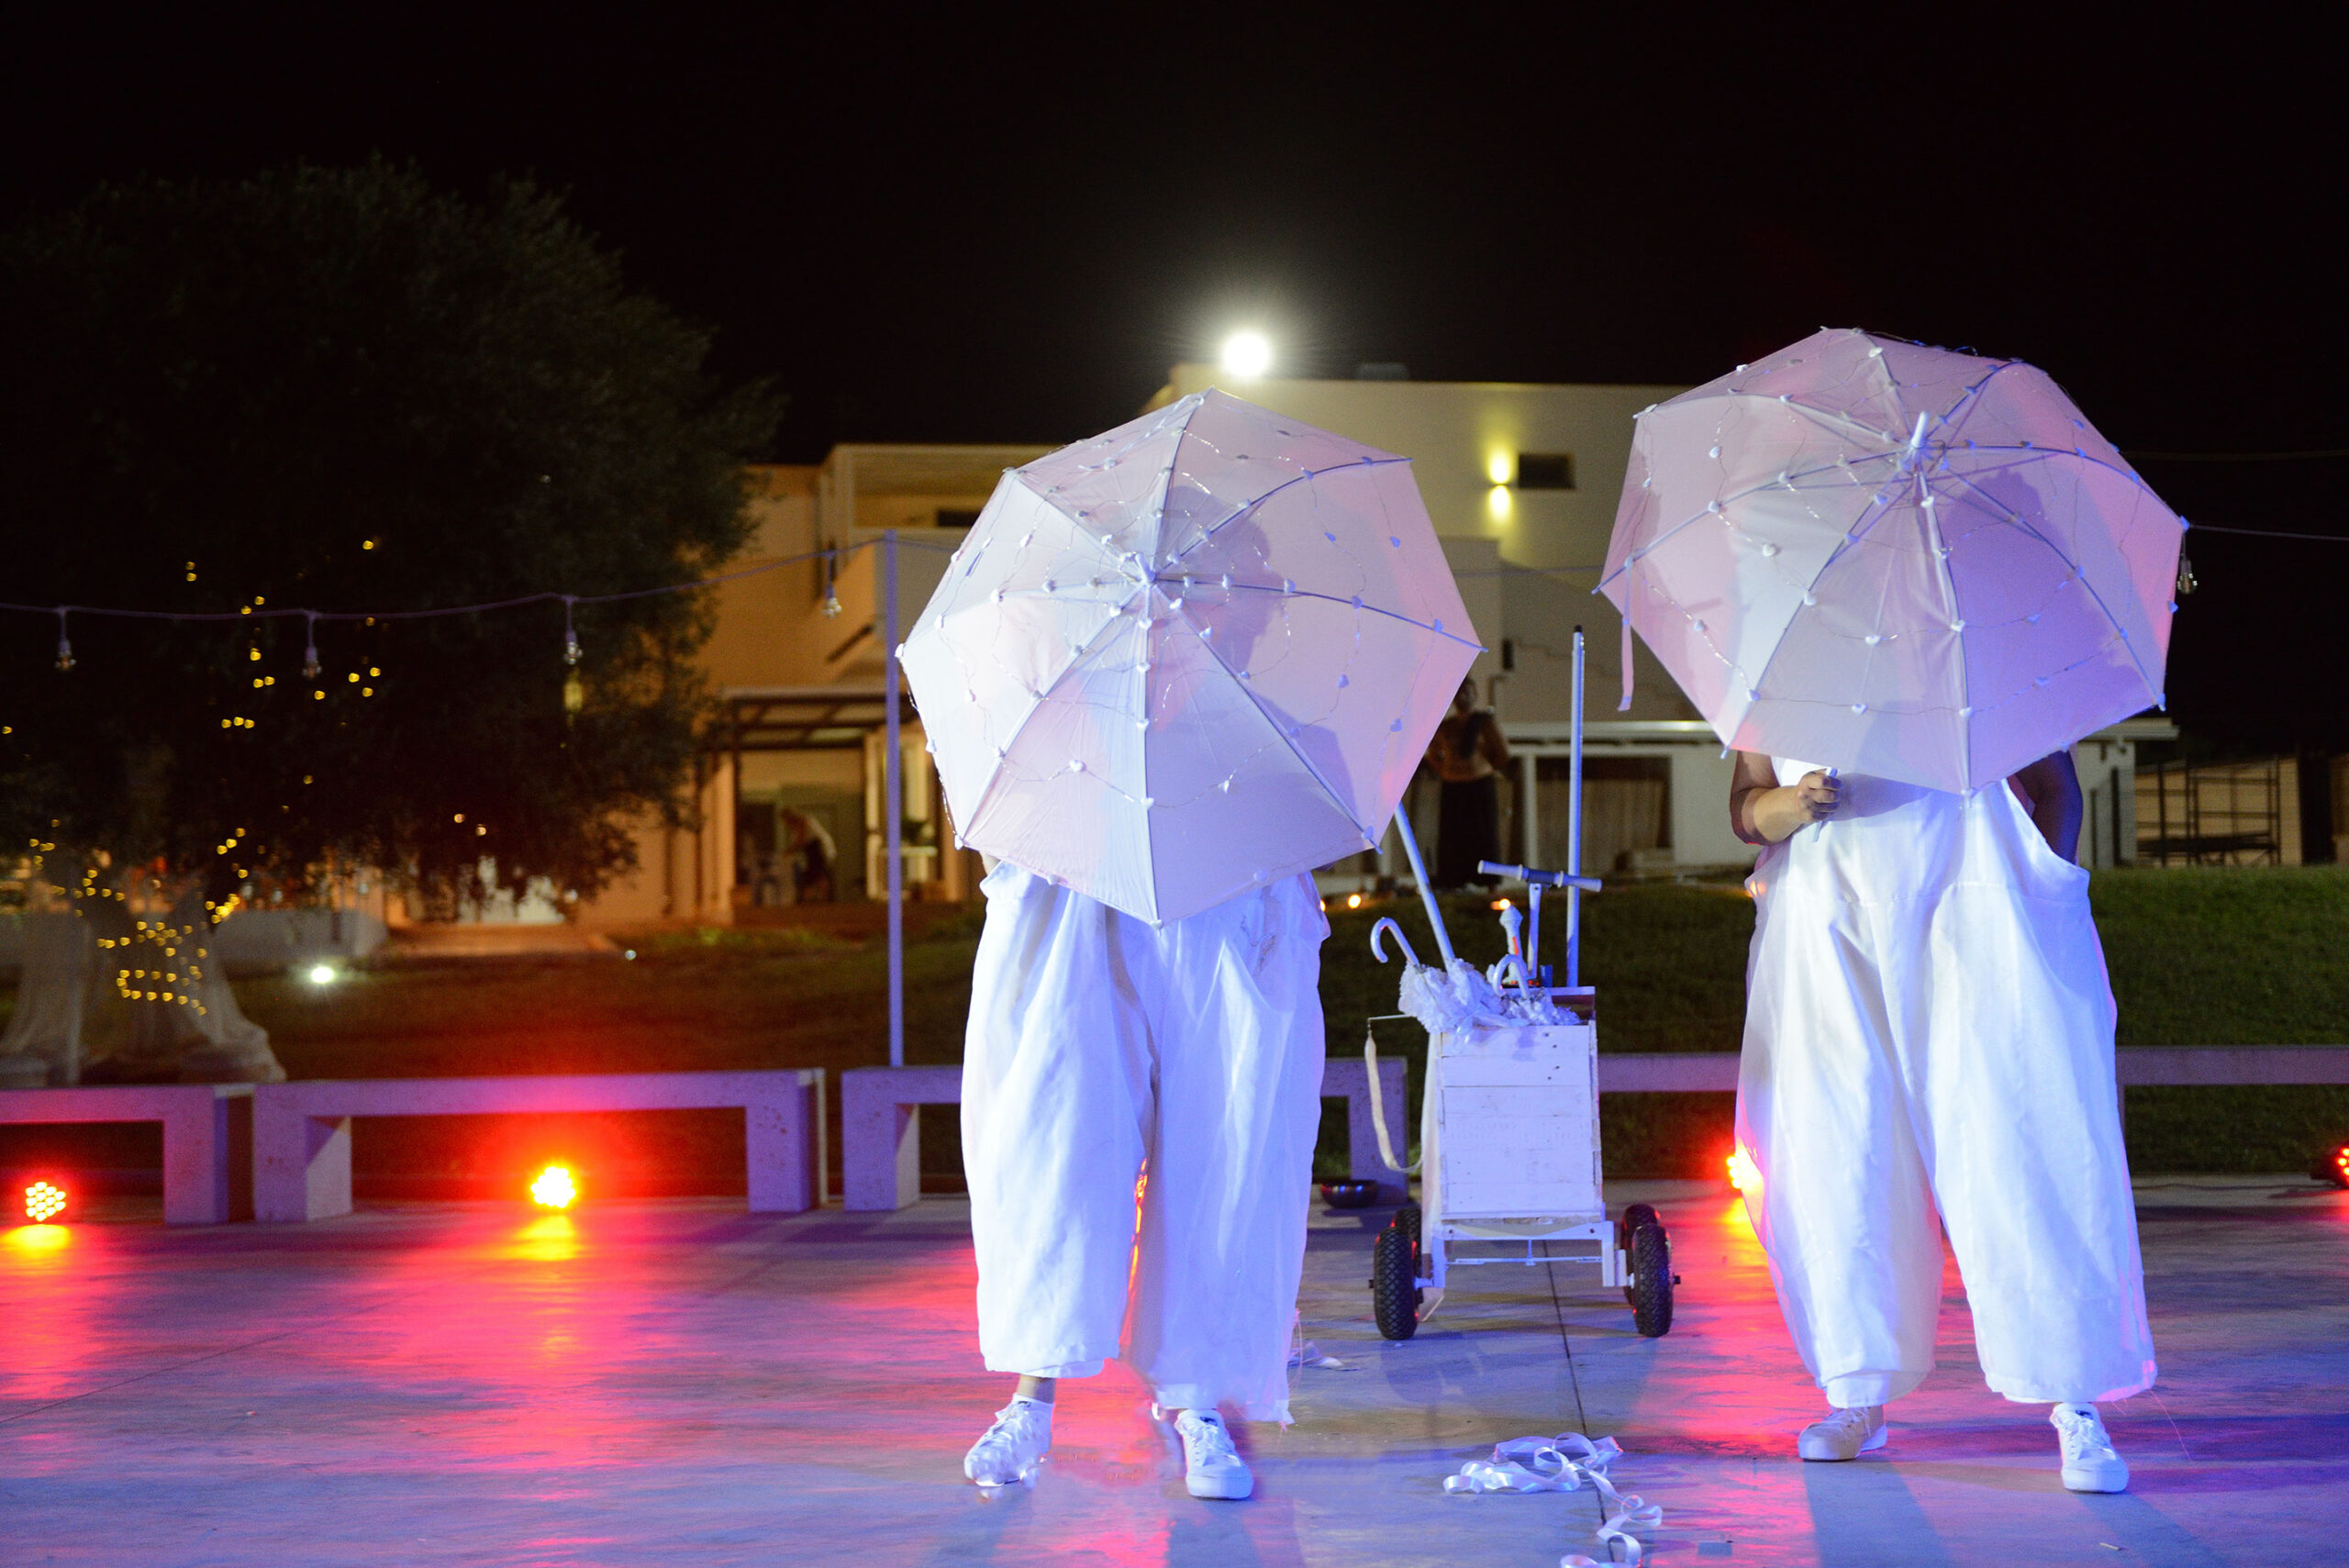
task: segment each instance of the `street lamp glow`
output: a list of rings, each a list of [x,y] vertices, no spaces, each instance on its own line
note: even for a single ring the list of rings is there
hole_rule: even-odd
[[[329,964],[321,962],[313,965],[307,972],[306,977],[312,984],[323,986],[333,983],[337,978],[337,971]]]
[[[1250,380],[1261,378],[1268,373],[1272,363],[1272,345],[1262,333],[1252,330],[1243,330],[1233,334],[1225,340],[1221,351],[1221,366],[1225,373],[1238,379]]]

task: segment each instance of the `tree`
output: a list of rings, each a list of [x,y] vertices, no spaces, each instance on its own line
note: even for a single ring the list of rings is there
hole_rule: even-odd
[[[365,866],[443,907],[544,880],[584,897],[633,864],[628,817],[674,810],[704,695],[687,659],[709,631],[706,595],[668,593],[575,607],[576,668],[565,662],[565,605],[554,601],[435,619],[389,616],[551,593],[586,597],[691,582],[735,552],[745,536],[741,465],[773,430],[774,402],[760,388],[720,389],[704,371],[707,337],[622,284],[620,266],[540,190],[512,183],[473,203],[381,161],[355,169],[297,168],[241,181],[104,187],[72,211],[0,239],[0,517],[6,519],[7,601],[233,616],[228,622],[0,615],[0,831],[26,847],[52,906],[78,911],[98,995],[129,1021],[118,1051],[147,1070],[189,1047],[187,1076],[277,1076],[275,1062],[208,960],[208,927],[259,885],[299,895],[335,867]],[[18,1016],[57,1034],[68,942],[50,939],[47,1001],[29,964]],[[378,613],[357,622],[271,614],[295,609]]]

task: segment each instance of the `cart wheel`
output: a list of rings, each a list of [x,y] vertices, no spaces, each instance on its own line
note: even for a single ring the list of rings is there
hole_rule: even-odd
[[[1416,1261],[1410,1237],[1397,1225],[1391,1225],[1378,1232],[1374,1249],[1373,1272],[1370,1281],[1375,1318],[1382,1336],[1389,1340],[1406,1340],[1415,1335],[1417,1325]]]
[[[1421,1207],[1415,1202],[1407,1201],[1398,1208],[1394,1223],[1407,1237],[1412,1261],[1416,1268],[1421,1258]]]
[[[1638,1333],[1648,1338],[1661,1337],[1670,1329],[1673,1315],[1675,1276],[1672,1272],[1668,1234],[1652,1207],[1636,1204],[1626,1210],[1622,1224],[1627,1236],[1632,1280],[1626,1291]]]

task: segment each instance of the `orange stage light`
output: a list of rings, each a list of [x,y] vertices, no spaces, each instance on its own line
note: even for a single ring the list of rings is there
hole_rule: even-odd
[[[1761,1176],[1758,1169],[1745,1150],[1740,1147],[1733,1150],[1726,1161],[1728,1178],[1734,1189],[1742,1193],[1758,1192],[1761,1186]]]
[[[1362,906],[1364,901],[1361,893],[1355,893],[1348,895],[1346,903],[1349,909],[1357,909]]]
[[[51,1222],[68,1207],[69,1195],[65,1189],[47,1180],[37,1180],[24,1189],[23,1208],[27,1220],[35,1223]]]
[[[577,1189],[572,1171],[566,1165],[555,1164],[545,1168],[531,1184],[530,1192],[534,1201],[540,1207],[554,1209],[568,1208],[577,1197]]]

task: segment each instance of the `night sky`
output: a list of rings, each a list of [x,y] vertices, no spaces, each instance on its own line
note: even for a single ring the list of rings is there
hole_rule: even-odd
[[[1358,8],[1269,22],[1263,7],[1097,7],[1081,28],[1003,11],[897,10],[852,28],[796,8],[704,22],[412,7],[53,20],[14,38],[0,76],[10,156],[0,172],[0,220],[63,207],[101,180],[237,174],[276,163],[395,158],[462,190],[522,173],[567,193],[575,217],[624,254],[632,282],[714,329],[721,373],[770,378],[794,399],[774,457],[813,462],[836,439],[1063,441],[1130,417],[1177,359],[1206,358],[1232,326],[1265,328],[1290,373],[1350,375],[1359,361],[1403,361],[1419,379],[1697,382],[1829,323],[2032,360],[2061,380],[2103,431],[2130,452],[2259,453],[2349,449],[2342,376],[2340,83],[2315,75],[2330,49],[2288,33],[2180,32],[2143,10],[2065,34],[2044,9],[1879,7],[1796,24],[1821,8],[1746,8],[1728,25],[1687,7],[1626,28],[1594,9]],[[2341,635],[2349,546],[2202,537],[2190,546],[2205,584],[2179,622],[2172,705],[2215,739],[2349,741],[2349,667]],[[2143,455],[2146,477],[2198,522],[2349,534],[2333,493],[2349,476],[2340,459],[2191,462]],[[2197,25],[2261,23],[2203,12]]]

